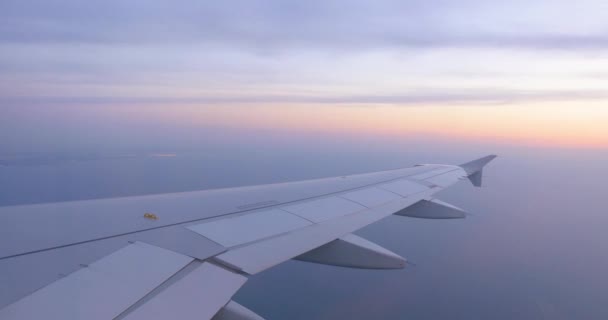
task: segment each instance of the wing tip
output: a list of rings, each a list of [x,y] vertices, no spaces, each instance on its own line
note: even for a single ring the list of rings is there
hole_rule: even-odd
[[[468,178],[475,187],[481,187],[482,183],[483,169],[486,165],[497,157],[497,155],[493,154],[459,165],[464,169],[467,174]]]
[[[469,176],[474,174],[482,170],[486,165],[497,157],[497,155],[493,154],[491,154],[469,162],[459,165],[459,166],[463,168]]]

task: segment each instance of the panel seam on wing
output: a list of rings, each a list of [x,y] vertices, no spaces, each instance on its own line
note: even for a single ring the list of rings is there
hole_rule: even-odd
[[[26,252],[3,257],[0,257],[0,260],[7,259],[32,254],[43,252],[50,250],[68,247],[118,237],[153,230],[169,227],[189,224],[210,219],[210,217],[196,219],[174,223],[156,227],[129,232],[103,237],[57,246],[36,250]],[[300,202],[314,199],[326,196],[334,195],[339,196],[340,194],[371,187],[410,177],[420,173],[410,174],[386,180],[373,183],[368,185],[337,191],[317,196],[299,199],[278,204],[271,205],[264,207],[254,208],[241,211],[236,211],[219,215],[212,217],[213,219],[218,218],[225,217],[229,215],[244,213],[286,205]],[[398,171],[402,169],[394,169]],[[195,193],[199,191],[191,191]],[[369,208],[369,207],[363,205],[364,207]]]

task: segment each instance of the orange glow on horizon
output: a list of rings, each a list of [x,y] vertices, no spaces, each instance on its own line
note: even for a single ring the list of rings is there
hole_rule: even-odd
[[[565,103],[514,105],[454,106],[426,106],[356,105],[269,105],[263,106],[247,104],[235,106],[179,106],[168,116],[166,111],[152,112],[165,120],[196,125],[209,125],[239,129],[259,129],[285,131],[335,133],[354,135],[377,135],[399,137],[421,135],[452,137],[476,141],[484,141],[545,146],[559,146],[593,148],[608,148],[608,106],[601,106],[600,101],[581,106]]]

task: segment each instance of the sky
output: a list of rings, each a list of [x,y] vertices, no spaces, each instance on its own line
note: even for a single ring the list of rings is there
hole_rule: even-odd
[[[283,1],[41,0],[1,0],[0,5],[0,206],[186,191],[290,181],[377,171],[423,163],[462,163],[494,152],[500,156],[484,171],[484,188],[474,190],[465,180],[438,197],[472,213],[465,219],[450,222],[390,217],[356,233],[405,257],[416,265],[403,270],[380,272],[329,267],[289,261],[252,278],[234,299],[269,319],[399,319],[606,319],[608,299],[606,233],[605,182],[608,178],[608,1],[522,0]]]
[[[608,148],[608,92],[608,3],[599,0],[565,1],[444,1],[220,1],[119,1],[85,2],[72,0],[36,1],[5,0],[0,3],[0,114],[0,148],[8,152],[21,152],[107,148],[133,148],[144,145],[159,148],[192,148],[205,140],[238,139],[259,135],[262,140],[290,135],[329,136],[340,140],[372,136],[399,139],[418,137],[456,137],[464,141],[493,141],[497,143],[592,148]],[[119,142],[109,145],[107,137]]]

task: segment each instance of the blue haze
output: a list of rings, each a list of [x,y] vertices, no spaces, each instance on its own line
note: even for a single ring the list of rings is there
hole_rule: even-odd
[[[359,234],[408,258],[414,265],[399,271],[356,270],[290,261],[251,278],[234,299],[270,319],[608,319],[608,279],[603,276],[608,267],[606,228],[608,224],[606,194],[608,151],[590,150],[531,148],[495,145],[474,145],[445,140],[426,145],[421,142],[336,143],[332,145],[312,140],[307,143],[234,143],[223,146],[201,145],[198,150],[127,153],[43,153],[14,154],[0,158],[0,204],[5,205],[168,192],[257,184],[348,174],[406,166],[421,162],[460,163],[488,153],[497,153],[501,156],[487,168],[484,188],[476,189],[464,182],[442,193],[439,197],[471,212],[467,219],[455,221],[435,221],[392,217],[360,230]],[[157,154],[176,153],[171,158]]]

